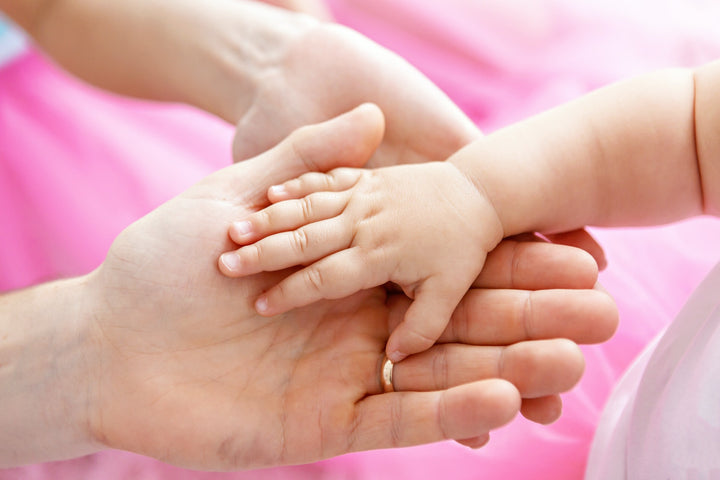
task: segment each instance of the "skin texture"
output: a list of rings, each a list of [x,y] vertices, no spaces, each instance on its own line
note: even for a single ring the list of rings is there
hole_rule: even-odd
[[[398,285],[413,302],[406,315],[405,320],[391,336],[387,347],[388,357],[396,363],[409,355],[423,351],[433,345],[446,326],[453,311],[482,269],[487,253],[497,245],[502,237],[501,227],[491,204],[454,165],[445,161],[368,170],[356,169],[339,169],[326,174],[307,174],[270,190],[270,200],[279,202],[235,224],[230,230],[230,236],[238,244],[247,245],[236,252],[221,257],[220,266],[226,274],[236,276],[283,269],[300,264],[311,264],[283,280],[258,298],[255,307],[262,315],[275,315],[320,299],[342,298],[359,291],[392,282]]]
[[[295,40],[273,68],[263,72],[249,108],[239,113],[234,147],[235,159],[247,158],[265,150],[275,144],[291,131],[305,124],[326,120],[365,102],[372,102],[380,107],[386,117],[386,134],[380,147],[369,162],[370,166],[445,160],[450,155],[480,135],[479,131],[455,105],[428,79],[403,59],[359,34],[339,25],[320,24]]]
[[[678,69],[661,71],[630,79],[594,92],[582,98],[500,131],[459,151],[449,160],[468,172],[469,178],[487,193],[497,212],[506,235],[529,230],[548,231],[564,231],[580,225],[619,226],[662,224],[702,214],[718,215],[720,200],[720,147],[716,133],[720,127],[720,101],[715,86],[720,79],[720,62],[716,61],[695,69]]]
[[[194,0],[128,0],[124,2],[108,2],[101,0],[0,0],[0,9],[28,32],[39,47],[57,63],[72,74],[98,87],[125,95],[155,100],[189,103],[236,124],[238,112],[245,108],[255,89],[254,82],[264,69],[271,69],[293,41],[320,22],[309,15],[300,15],[266,3],[322,17],[328,16],[321,3],[313,0],[257,2],[246,0],[214,0],[210,2],[198,2]]]
[[[522,389],[498,381],[410,398],[412,419],[394,414],[406,399],[405,393],[384,401],[351,402],[375,393],[380,352],[387,339],[360,342],[357,330],[318,360],[307,362],[315,373],[325,364],[338,365],[315,404],[318,412],[344,412],[361,423],[340,423],[341,440],[300,445],[282,440],[307,425],[279,419],[298,417],[289,393],[280,407],[261,395],[243,397],[243,384],[256,381],[249,373],[225,384],[221,374],[264,365],[236,355],[236,350],[272,345],[256,332],[299,334],[253,314],[248,300],[277,280],[279,274],[222,284],[209,256],[202,265],[197,252],[219,255],[221,246],[210,232],[225,232],[226,221],[266,206],[265,188],[309,169],[327,170],[339,165],[299,151],[316,152],[306,129],[282,145],[286,155],[263,156],[210,179],[128,229],[117,241],[102,268],[90,275],[1,296],[3,343],[0,347],[3,408],[0,432],[3,465],[72,457],[107,447],[126,448],[182,465],[206,469],[248,468],[252,466],[309,461],[350,450],[420,443],[451,437],[473,447],[485,443],[488,431],[514,415],[519,401],[524,414],[539,422],[551,421],[559,414],[557,393],[571,387],[582,371],[582,358],[573,344],[557,340],[553,355],[518,355],[517,363],[492,354],[485,374],[443,380],[447,386],[508,374]],[[403,60],[347,29],[249,2],[216,0],[210,4],[188,0],[108,2],[81,0],[11,2],[0,0],[0,7],[18,21],[57,62],[86,81],[118,93],[157,100],[186,102],[240,125],[235,150],[238,161],[262,153],[300,125],[326,119],[370,99],[388,111],[388,133],[377,150],[362,143],[322,143],[348,154],[336,159],[358,167],[371,157],[371,165],[444,159],[479,133],[441,92]],[[403,298],[385,300],[382,289],[359,300],[314,306],[291,315],[341,323],[338,318],[368,320],[373,327],[386,325]],[[333,353],[339,347],[359,347],[369,360],[351,363],[363,366],[348,395],[329,405],[326,401],[345,374]],[[614,330],[615,310],[605,294],[583,290],[586,312],[576,313],[600,326],[595,341],[606,339]],[[571,278],[551,269],[545,278],[563,288],[592,288],[597,273],[587,256],[566,248],[564,261],[587,274]],[[302,390],[310,377],[288,375],[308,357],[301,352],[279,365],[266,383],[277,389],[292,383]],[[536,293],[517,289],[499,318],[530,317],[518,313]],[[545,323],[581,292],[561,290],[536,321]],[[521,255],[497,270],[500,279],[524,277],[509,273],[526,257]],[[509,344],[539,338],[528,332],[507,337]],[[288,343],[278,342],[265,359],[287,353]],[[558,325],[548,338],[577,334]],[[307,348],[328,344],[327,338],[311,336]],[[535,372],[538,381],[548,374],[547,381],[533,385],[522,372]],[[247,420],[267,407],[264,425]],[[324,438],[334,438],[323,422],[314,423]],[[469,404],[488,416],[468,418]],[[543,353],[542,343],[529,343],[529,352]],[[499,374],[498,362],[519,367]],[[415,364],[426,372],[438,357],[428,357],[429,364]],[[359,432],[356,442],[347,444],[348,432]],[[292,169],[288,159],[301,160],[303,167]],[[326,44],[336,45],[334,58],[327,55]],[[512,288],[508,282],[497,281],[494,288]],[[274,325],[277,330],[257,330],[257,325]],[[398,379],[410,368],[398,365]],[[249,417],[235,411],[242,403]],[[471,341],[481,345],[490,341],[481,337]],[[187,232],[208,233],[199,239]],[[523,368],[524,362],[545,370]],[[444,359],[446,346],[436,353]],[[46,397],[59,400],[47,406]]]
[[[452,438],[471,446],[482,446],[491,430],[509,421],[519,409],[537,421],[548,422],[558,415],[558,394],[572,387],[583,372],[583,359],[576,344],[560,336],[583,342],[603,341],[613,333],[618,316],[608,295],[593,289],[598,271],[590,256],[577,249],[536,242],[505,242],[487,259],[487,270],[461,303],[438,346],[395,366],[396,393],[382,393],[378,372],[389,333],[408,307],[407,299],[376,287],[341,301],[325,301],[269,319],[255,313],[251,299],[288,272],[228,280],[216,269],[215,258],[232,244],[226,235],[228,219],[243,216],[267,205],[266,188],[309,170],[303,158],[315,158],[314,168],[360,165],[371,156],[382,135],[382,117],[375,107],[365,106],[333,121],[299,130],[268,153],[217,172],[126,229],[115,241],[100,269],[86,276],[0,296],[0,402],[0,446],[0,463],[5,466],[74,456],[110,447],[133,451],[186,467],[209,470],[226,470],[308,462],[351,451],[412,445]],[[480,312],[489,314],[483,322],[474,321]],[[61,359],[63,368],[48,369]]]
[[[236,160],[247,159],[266,151],[301,126],[330,119],[365,102],[375,102],[385,113],[389,132],[372,162],[402,163],[444,159],[479,135],[478,130],[436,86],[400,57],[350,29],[254,1],[240,0],[215,0],[206,3],[193,0],[130,0],[123,2],[106,2],[102,0],[30,0],[23,2],[0,0],[0,8],[28,31],[43,50],[68,71],[90,83],[118,93],[155,100],[182,102],[193,105],[238,125],[234,148]],[[317,2],[270,1],[295,10],[316,10]]]
[[[472,143],[443,163],[393,167],[371,171],[343,170],[303,176],[270,189],[267,197],[277,203],[231,226],[230,235],[242,248],[221,257],[220,265],[226,275],[237,276],[298,265],[308,266],[269,289],[255,302],[259,313],[273,315],[320,298],[336,298],[390,281],[397,283],[415,302],[387,344],[388,357],[396,361],[430,347],[444,328],[455,305],[483,265],[485,256],[503,237],[530,231],[552,232],[572,230],[588,224],[608,226],[658,224],[704,213],[718,213],[720,179],[719,145],[715,137],[720,125],[720,106],[713,87],[720,79],[720,61],[697,69],[659,72],[623,82]]]
[[[176,445],[167,461],[192,462],[197,451],[214,452],[230,468],[305,462],[354,450],[408,445],[447,438],[467,439],[483,437],[490,429],[508,421],[520,405],[520,396],[511,385],[493,380],[488,383],[474,383],[482,378],[509,375],[531,397],[550,395],[570,387],[579,377],[581,361],[574,344],[561,340],[519,345],[513,350],[491,348],[489,353],[475,352],[476,358],[491,357],[487,368],[477,368],[477,361],[468,361],[461,347],[454,347],[458,335],[449,334],[449,344],[407,370],[406,377],[398,367],[398,382],[410,390],[431,391],[379,395],[378,367],[389,330],[383,290],[372,290],[338,303],[320,303],[289,316],[262,318],[254,312],[250,299],[278,278],[274,275],[264,275],[233,282],[222,278],[209,261],[199,273],[199,285],[187,291],[168,288],[161,282],[133,280],[131,284],[113,285],[115,291],[142,292],[155,300],[169,294],[180,312],[198,312],[191,321],[173,325],[176,333],[171,339],[161,324],[154,335],[142,317],[135,315],[134,328],[99,327],[109,344],[131,344],[130,351],[138,353],[122,361],[122,357],[102,362],[119,370],[102,373],[99,378],[123,379],[121,384],[105,386],[96,425],[108,445],[137,449],[136,439],[143,438],[139,451],[157,456],[167,438],[187,438],[190,446]],[[299,163],[308,155],[324,163],[344,152],[346,162],[364,161],[379,141],[377,109],[365,107],[354,113],[370,124],[369,135],[361,142],[354,141],[346,126],[326,136],[319,129],[301,131],[296,138],[281,145],[268,156],[289,156]],[[215,221],[198,230],[215,241],[225,235],[226,219],[247,209],[248,199],[264,203],[264,188],[249,192],[239,175],[221,183],[205,182],[180,199],[214,203],[220,197],[227,208],[202,210],[197,214]],[[168,260],[164,243],[182,240],[175,232],[187,231],[188,217],[165,216],[173,219],[156,252],[144,252],[144,261],[128,263],[127,255],[138,250],[120,237],[99,275],[129,265]],[[456,377],[429,379],[412,372],[427,372],[436,355],[445,355]],[[280,176],[291,176],[296,168],[280,168],[287,161],[265,157],[238,166],[277,164],[264,181],[272,183]],[[199,244],[194,238],[187,252],[205,252],[208,260],[218,253],[222,245]],[[134,412],[150,403],[150,423],[133,421]],[[546,375],[524,367],[544,358],[552,359],[542,367]],[[187,256],[179,254],[175,263],[188,278],[188,267],[179,261]],[[192,415],[189,422],[166,421],[179,415]],[[476,368],[459,369],[463,359]],[[233,323],[217,311],[232,312]],[[534,379],[545,376],[549,381],[538,385]],[[143,335],[125,336],[141,327]],[[501,360],[507,371],[497,374]],[[185,431],[190,424],[201,430]],[[122,301],[111,308],[123,310]],[[553,374],[559,369],[568,369],[561,375]],[[118,372],[137,372],[132,377]],[[208,324],[210,318],[224,319]],[[128,300],[126,308],[136,308]],[[154,363],[147,359],[158,354]]]
[[[273,1],[263,2],[316,16],[304,15],[246,0],[215,0],[209,3],[192,0],[130,0],[112,3],[101,0],[28,0],[23,2],[0,0],[0,8],[31,34],[38,45],[61,66],[83,80],[113,92],[147,99],[188,103],[238,126],[233,148],[236,162],[263,153],[302,125],[328,120],[365,102],[378,104],[386,115],[386,134],[367,166],[444,160],[480,135],[479,131],[442,91],[403,59],[359,34],[341,26],[316,20],[325,16],[319,1]],[[552,241],[579,246],[591,252],[602,269],[605,264],[602,249],[585,231],[555,234]]]

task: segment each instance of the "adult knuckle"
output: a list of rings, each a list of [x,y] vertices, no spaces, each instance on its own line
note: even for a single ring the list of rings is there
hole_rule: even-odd
[[[290,147],[294,155],[305,167],[309,171],[318,171],[318,164],[305,151],[305,143],[306,139],[311,138],[315,133],[312,126],[303,126],[294,131],[289,140]]]
[[[439,399],[438,402],[437,425],[441,435],[443,439],[448,439],[453,438],[450,431],[450,427],[448,424],[448,414],[447,397],[445,392]]]
[[[515,288],[519,278],[521,277],[521,271],[523,264],[523,257],[522,253],[521,242],[515,242],[512,247],[511,256],[512,254],[508,276],[509,288]]]
[[[459,303],[448,325],[449,334],[462,340],[466,340],[470,338],[471,313],[468,307],[468,302],[471,301],[467,298]]]
[[[399,447],[402,443],[402,433],[403,411],[402,401],[399,397],[397,401],[391,403],[390,414],[390,428],[389,432],[390,438],[390,443],[392,447]]]
[[[534,315],[533,292],[527,292],[525,300],[520,310],[521,322],[527,339],[534,339]]]
[[[436,353],[434,357],[431,369],[435,385],[439,389],[447,388],[449,381],[449,364],[448,349],[444,346],[438,346],[436,349]]]

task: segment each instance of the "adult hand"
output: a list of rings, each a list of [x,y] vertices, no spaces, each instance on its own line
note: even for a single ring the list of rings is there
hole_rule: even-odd
[[[127,95],[191,104],[240,126],[236,149],[237,159],[249,158],[269,149],[299,126],[329,119],[364,102],[375,102],[383,109],[388,121],[388,135],[380,152],[387,152],[387,162],[443,160],[477,135],[477,129],[439,89],[401,58],[364,37],[344,27],[321,22],[312,17],[246,0],[215,0],[209,3],[192,0],[129,0],[122,2],[98,2],[91,0],[55,3],[33,0],[22,2],[0,0],[0,8],[26,29],[54,60],[73,74],[97,86]],[[315,9],[320,2],[308,0],[265,0],[271,4],[304,11]]]
[[[605,339],[612,331],[613,318],[606,295],[591,291],[565,292],[568,308],[556,302],[548,319],[540,308],[514,319],[528,301],[528,293],[498,290],[506,299],[496,308],[495,337],[467,327],[475,296],[469,296],[443,339],[447,343],[396,367],[397,393],[383,394],[379,378],[380,361],[389,332],[403,305],[399,300],[386,305],[384,290],[374,289],[344,300],[318,303],[273,319],[256,316],[252,300],[279,277],[276,273],[234,280],[223,277],[216,268],[217,255],[229,248],[226,232],[228,223],[265,204],[265,188],[309,169],[303,159],[313,159],[312,167],[326,169],[337,163],[360,166],[371,154],[383,134],[379,111],[367,106],[324,124],[303,128],[266,154],[216,173],[129,228],[116,240],[104,265],[89,279],[98,300],[94,336],[99,351],[91,421],[93,435],[106,446],[135,451],[177,464],[201,469],[231,469],[306,462],[357,450],[404,446],[452,438],[476,446],[487,440],[487,432],[512,419],[520,405],[520,395],[510,382],[490,378],[507,377],[527,396],[550,395],[569,388],[578,380],[583,368],[582,357],[573,342],[560,340],[515,343],[534,338],[579,337],[576,329],[558,321],[576,313],[581,298],[584,315],[573,322],[588,322],[601,331],[593,340]],[[566,283],[588,289],[594,283],[592,262],[574,261],[583,274]],[[548,286],[565,277],[565,268],[547,272]],[[538,323],[532,333],[516,329],[520,319]],[[518,249],[518,258],[504,265],[522,265],[531,256]],[[513,346],[472,346],[489,343]]]
[[[409,445],[451,438],[475,447],[487,440],[487,432],[512,418],[523,400],[548,397],[571,387],[581,374],[583,360],[576,346],[568,340],[527,340],[562,336],[579,341],[595,341],[611,335],[616,317],[608,296],[589,290],[530,292],[522,290],[473,290],[464,299],[437,347],[396,365],[395,393],[381,394],[379,366],[393,320],[402,316],[403,298],[387,301],[384,289],[374,289],[341,301],[320,303],[278,318],[258,318],[251,300],[281,275],[261,275],[234,281],[222,276],[215,266],[218,254],[228,248],[225,232],[230,221],[266,204],[265,187],[308,170],[303,159],[312,158],[317,168],[360,164],[370,156],[382,135],[382,117],[374,107],[364,107],[328,123],[302,129],[268,153],[214,174],[136,223],[118,237],[101,268],[89,275],[55,282],[0,296],[0,466],[80,456],[105,447],[124,448],[182,465],[205,469],[231,469],[309,461],[355,450]],[[595,281],[596,269],[587,256],[567,247],[530,244],[526,247],[500,248],[490,256],[479,285],[491,278],[496,286],[588,288]],[[529,416],[538,421],[549,419],[547,408],[531,408]],[[552,258],[563,263],[547,265],[537,259]],[[537,248],[561,249],[561,256]],[[545,280],[534,280],[540,272]]]
[[[319,23],[293,29],[295,34],[275,43],[283,46],[273,49],[267,56],[269,60],[260,71],[256,72],[253,93],[247,101],[229,102],[239,107],[223,116],[237,125],[234,147],[234,157],[236,161],[254,156],[269,149],[292,131],[300,126],[326,120],[365,102],[372,102],[380,107],[386,117],[386,132],[382,143],[366,166],[371,167],[395,164],[445,160],[459,149],[480,136],[481,132],[451,100],[425,76],[401,57],[352,30],[338,25]],[[602,269],[606,264],[603,250],[586,230],[548,235],[553,242],[579,247],[589,252]]]
[[[365,37],[345,27],[326,23],[318,23],[285,42],[284,49],[273,56],[264,70],[258,73],[251,102],[243,104],[235,116],[238,126],[234,146],[235,159],[239,160],[256,155],[273,146],[293,130],[303,125],[326,120],[365,102],[372,102],[380,107],[386,118],[386,134],[381,145],[368,166],[444,160],[481,133],[447,96],[421,73],[402,58]]]
[[[139,452],[174,464],[203,469],[234,469],[310,461],[355,450],[406,445],[483,434],[513,418],[520,402],[517,390],[508,382],[493,380],[437,392],[380,395],[379,366],[388,332],[385,292],[379,288],[343,301],[321,303],[272,320],[256,315],[251,301],[279,276],[260,275],[232,282],[217,271],[216,258],[229,247],[228,223],[265,204],[266,187],[308,170],[303,159],[312,159],[316,168],[331,168],[336,163],[359,166],[367,160],[382,136],[382,117],[376,108],[367,106],[325,124],[303,128],[268,153],[216,173],[125,230],[114,243],[104,264],[87,280],[93,304],[92,344],[98,347],[91,376],[97,382],[91,390],[89,422],[93,438],[105,446]]]

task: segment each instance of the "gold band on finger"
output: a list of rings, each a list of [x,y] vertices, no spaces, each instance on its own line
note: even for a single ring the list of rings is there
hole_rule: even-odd
[[[386,356],[384,356],[381,368],[380,376],[384,391],[386,393],[395,391],[393,383],[393,375],[394,365],[392,361]]]

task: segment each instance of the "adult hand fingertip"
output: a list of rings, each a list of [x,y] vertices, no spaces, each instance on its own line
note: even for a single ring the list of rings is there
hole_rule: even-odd
[[[487,379],[455,387],[445,391],[443,396],[446,430],[454,439],[461,438],[471,438],[476,436],[483,435],[512,421],[520,410],[522,400],[518,389],[510,382],[500,379]]]
[[[458,443],[469,448],[474,449],[478,449],[484,447],[490,440],[490,434],[485,434],[479,436],[467,439],[455,440]]]
[[[612,296],[598,283],[594,287],[595,297],[594,301],[596,305],[594,311],[595,320],[591,323],[594,327],[593,334],[587,343],[601,343],[606,341],[613,337],[619,325],[619,312],[617,304]]]
[[[558,420],[562,414],[562,400],[560,396],[556,394],[537,398],[529,398],[523,399],[520,411],[523,416],[529,420],[542,425],[548,425]]]

